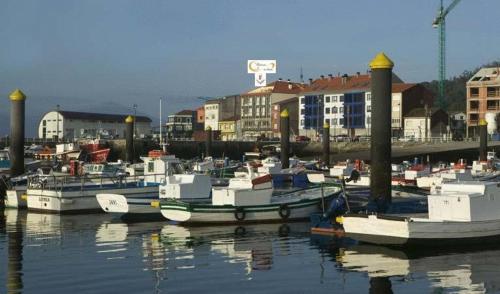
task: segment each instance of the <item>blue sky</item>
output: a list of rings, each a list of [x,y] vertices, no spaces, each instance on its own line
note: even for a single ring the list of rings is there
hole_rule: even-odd
[[[253,77],[246,73],[246,59],[278,59],[278,73],[269,77],[297,80],[302,65],[305,79],[328,74],[364,72],[370,59],[379,51],[385,51],[396,64],[394,71],[408,83],[435,79],[437,75],[437,31],[430,26],[437,10],[438,0],[349,0],[301,0],[211,0],[154,1],[116,0],[1,0],[0,5],[0,93],[5,98],[12,89],[19,87],[25,91],[36,107],[54,108],[51,104],[59,103],[65,109],[77,108],[83,102],[98,105],[103,101],[112,101],[128,107],[136,102],[143,113],[158,116],[158,97],[166,97],[164,112],[173,112],[203,102],[192,98],[198,96],[213,96],[244,92],[253,86]],[[452,76],[499,58],[500,38],[498,34],[500,1],[488,0],[463,0],[447,18],[448,44],[448,75]],[[0,105],[8,104],[8,100],[0,101]],[[49,102],[42,97],[52,97]]]

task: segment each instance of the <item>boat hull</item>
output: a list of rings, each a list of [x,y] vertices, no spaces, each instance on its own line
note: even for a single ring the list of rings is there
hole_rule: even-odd
[[[150,202],[158,201],[158,191],[154,192],[156,193],[137,195],[131,198],[121,194],[97,194],[96,198],[102,210],[107,213],[124,218],[138,216],[136,217],[145,216],[161,216],[160,209],[159,207],[153,207]]]
[[[407,246],[418,245],[431,246],[465,244],[474,244],[500,240],[500,220],[464,222],[458,221],[430,221],[427,219],[400,217],[396,216],[370,215],[348,215],[343,218],[343,225],[346,236],[363,242],[384,245]]]
[[[143,187],[131,187],[100,189],[92,190],[94,189],[75,191],[66,191],[35,189],[27,189],[27,202],[28,210],[51,213],[79,213],[102,212],[102,210],[96,198],[96,194],[100,193],[111,194],[120,194],[132,197],[157,192],[158,188],[157,186],[147,186]]]
[[[11,189],[6,191],[5,206],[7,208],[14,208],[23,209],[27,207],[26,193],[26,189]]]

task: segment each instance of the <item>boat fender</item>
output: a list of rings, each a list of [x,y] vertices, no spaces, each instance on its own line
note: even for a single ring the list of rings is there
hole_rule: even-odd
[[[243,207],[237,207],[235,210],[234,215],[236,219],[236,220],[241,221],[245,219],[246,213],[247,212],[245,212]]]
[[[282,219],[287,219],[290,215],[291,212],[289,206],[285,204],[281,204],[279,208],[279,214]]]

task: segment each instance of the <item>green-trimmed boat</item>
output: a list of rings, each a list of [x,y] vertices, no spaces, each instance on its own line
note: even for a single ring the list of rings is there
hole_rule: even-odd
[[[205,200],[195,201],[183,201],[178,199],[164,198],[160,200],[161,213],[167,219],[186,224],[214,224],[235,223],[280,222],[308,219],[311,214],[320,211],[323,205],[341,192],[341,185],[333,184],[313,187],[296,191],[274,195],[270,175],[261,175],[254,173],[249,168],[249,172],[231,179],[228,187],[213,187],[212,192],[212,197]]]

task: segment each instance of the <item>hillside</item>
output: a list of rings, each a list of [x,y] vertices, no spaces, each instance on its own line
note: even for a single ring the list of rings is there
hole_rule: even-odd
[[[498,61],[494,61],[481,66],[469,71],[468,69],[461,74],[448,79],[445,83],[446,94],[445,101],[448,107],[448,111],[466,111],[466,83],[480,68],[485,67],[500,67],[500,60]],[[438,80],[434,80],[429,82],[423,82],[422,84],[427,88],[434,93],[437,98],[438,91]]]

